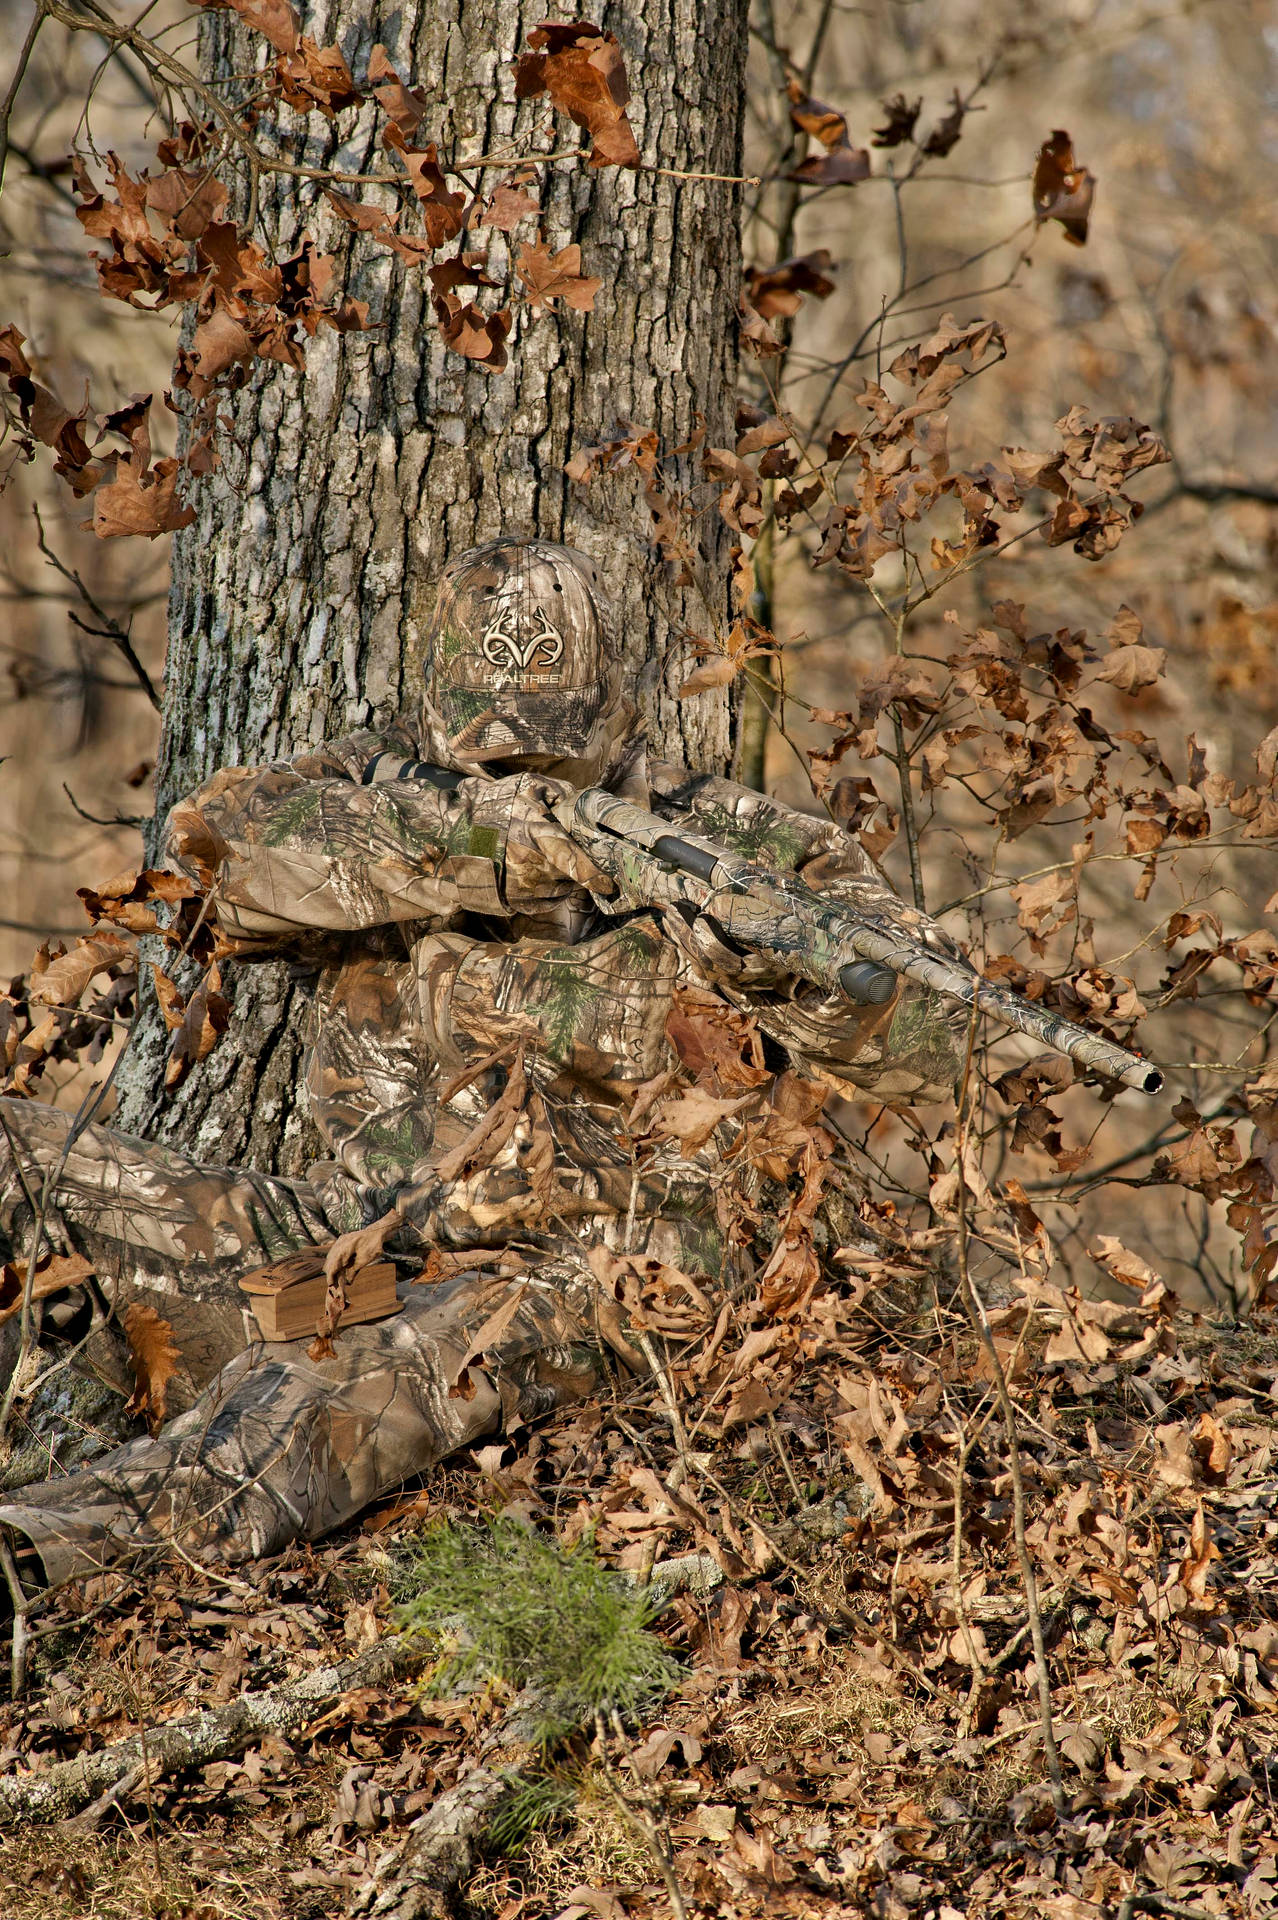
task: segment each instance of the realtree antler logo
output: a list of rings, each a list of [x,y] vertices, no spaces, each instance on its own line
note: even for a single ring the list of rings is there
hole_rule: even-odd
[[[521,639],[515,628],[515,610],[508,605],[501,608],[486,628],[481,645],[484,657],[493,665],[523,672],[551,667],[562,658],[564,642],[561,635],[549,622],[542,608],[534,609],[539,628],[527,639]]]

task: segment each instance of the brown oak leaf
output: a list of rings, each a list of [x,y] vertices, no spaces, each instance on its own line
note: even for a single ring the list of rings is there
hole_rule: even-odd
[[[197,239],[213,221],[220,220],[226,211],[230,195],[223,183],[206,170],[199,172],[171,167],[146,184],[146,207],[169,223],[182,239],[190,241]]]
[[[835,109],[823,102],[806,96],[798,80],[791,80],[786,89],[790,105],[790,118],[794,125],[818,140],[828,151],[848,143],[848,130],[845,117]]]
[[[460,286],[493,287],[497,284],[484,270],[487,264],[486,256],[474,252],[446,259],[429,268],[428,276],[437,303]]]
[[[694,1153],[704,1146],[721,1123],[739,1113],[755,1099],[751,1092],[736,1098],[722,1099],[714,1097],[695,1086],[673,1100],[664,1103],[657,1108],[648,1131],[656,1139],[678,1140],[685,1153]]]
[[[487,202],[478,222],[482,226],[490,226],[507,234],[524,219],[539,211],[539,204],[524,188],[526,180],[531,176],[525,171],[509,176],[498,185]]]
[[[752,422],[740,433],[734,450],[739,458],[744,458],[755,453],[777,448],[790,438],[793,430],[789,424],[775,416],[763,415]],[[742,425],[739,412],[737,425]]]
[[[143,1415],[152,1434],[158,1431],[165,1418],[167,1387],[181,1360],[181,1354],[175,1340],[173,1328],[153,1307],[135,1302],[128,1308],[124,1318],[124,1327],[135,1384],[134,1391],[125,1409],[130,1416]]]
[[[193,1065],[207,1057],[229,1024],[229,1003],[221,992],[220,970],[214,961],[184,1006],[167,993],[162,998],[162,1010],[167,1024],[174,1035],[165,1071],[164,1087],[174,1089],[184,1081]]]
[[[515,1318],[528,1292],[530,1283],[526,1280],[514,1282],[503,1290],[501,1300],[473,1335],[461,1359],[449,1388],[449,1398],[472,1399],[476,1388],[469,1375],[469,1367],[488,1350],[497,1348],[501,1338]]]
[[[782,343],[768,321],[745,299],[741,308],[742,315],[739,333],[743,347],[757,358],[764,358],[779,354],[783,351]]]
[[[447,1183],[464,1178],[477,1168],[490,1165],[509,1139],[524,1109],[527,1091],[527,1080],[523,1065],[523,1055],[519,1052],[510,1066],[506,1085],[500,1096],[477,1123],[470,1133],[441,1160],[435,1170],[438,1177]]]
[[[1002,353],[1005,349],[1003,330],[997,321],[975,320],[962,326],[948,311],[941,316],[932,335],[919,346],[908,348],[890,364],[889,371],[893,376],[912,385],[919,381],[930,382],[943,363],[960,354],[967,354],[975,367],[992,348]]]
[[[218,307],[196,327],[188,355],[190,369],[184,382],[196,400],[205,398],[216,379],[234,365],[245,365],[252,359],[254,351],[253,336],[243,322],[223,307]]]
[[[574,243],[553,254],[540,236],[535,244],[521,243],[515,259],[516,272],[528,291],[529,302],[534,310],[551,301],[561,299],[574,310],[588,312],[593,310],[596,294],[603,283],[599,278],[581,275],[581,248]]]
[[[160,869],[128,870],[106,882],[99,889],[81,888],[75,891],[93,922],[110,921],[135,934],[156,931],[158,923],[151,901],[174,905],[200,899],[200,890],[187,876]]]
[[[34,380],[31,367],[23,351],[26,339],[12,324],[0,330],[0,371],[17,399],[22,426],[32,438],[19,440],[29,458],[35,439],[56,451],[55,471],[68,480],[78,495],[88,492],[98,483],[105,469],[93,461],[83,433],[88,403],[74,415],[47,389]]]
[[[944,157],[952,150],[960,138],[963,123],[968,109],[957,88],[952,91],[952,105],[950,113],[937,123],[922,144],[922,152],[933,157]]]
[[[91,1262],[79,1254],[57,1255],[46,1253],[37,1259],[31,1290],[31,1300],[35,1302],[81,1285],[94,1276],[95,1270]],[[11,1261],[0,1266],[0,1325],[21,1311],[26,1288],[27,1262]]]
[[[396,124],[392,124],[385,134],[385,144],[398,154],[421,204],[428,237],[432,246],[437,247],[461,233],[466,202],[464,196],[451,190],[439,165],[437,145],[432,141],[423,149],[410,148]]]
[[[234,10],[247,25],[263,35],[279,54],[291,55],[299,45],[300,21],[287,0],[200,0],[200,4],[210,9],[218,8]]]
[[[807,158],[786,177],[797,182],[824,186],[857,183],[869,177],[871,170],[868,151],[851,147],[845,117],[835,109],[818,100],[806,98],[798,81],[791,81],[787,88],[792,123],[816,139],[827,151]]]
[[[452,295],[446,294],[434,303],[440,319],[440,330],[445,343],[456,352],[473,361],[485,372],[496,373],[504,370],[508,361],[506,342],[511,322],[510,309],[504,308],[491,315],[486,315],[472,303],[464,304]]]
[[[1019,882],[1011,888],[1012,899],[1017,903],[1019,924],[1031,934],[1031,943],[1036,953],[1042,953],[1042,943],[1038,936],[1070,921],[1075,917],[1078,879],[1077,873],[1072,868]]]
[[[717,1096],[758,1087],[768,1077],[759,1030],[752,1019],[715,996],[689,988],[676,988],[672,1007],[666,1022],[666,1033],[684,1067],[701,1084]]]
[[[325,196],[341,219],[356,230],[376,233],[395,226],[397,216],[383,208],[353,199],[330,188],[324,188]]]
[[[117,461],[113,481],[96,489],[93,519],[85,524],[101,539],[138,535],[150,538],[191,525],[196,518],[194,510],[182,502],[177,493],[178,479],[182,469],[178,460],[171,457],[160,459],[151,467],[135,463],[126,456]]]
[[[172,1032],[181,1026],[185,1010],[185,1003],[174,981],[154,963],[150,963],[158,1005],[167,1030]]]
[[[28,990],[28,997],[31,1002],[45,1005],[76,1006],[85,990],[96,974],[126,961],[131,968],[137,962],[132,942],[108,929],[90,938],[79,939],[71,950],[56,959],[33,980]]]
[[[800,1194],[792,1199],[780,1223],[780,1231],[772,1253],[760,1276],[760,1298],[766,1314],[778,1317],[793,1310],[819,1286],[822,1274],[813,1243],[812,1223],[821,1200],[827,1174],[826,1161],[834,1143],[832,1137],[819,1127],[814,1128],[800,1155],[799,1168],[803,1183]]]
[[[866,150],[845,145],[825,154],[811,155],[785,177],[802,184],[819,186],[855,185],[869,178],[871,174],[870,158]]]
[[[376,98],[394,125],[405,135],[411,134],[425,115],[428,105],[427,97],[418,90],[406,86],[391,63],[384,45],[378,42],[371,50],[367,73]]]
[[[881,103],[882,110],[887,117],[885,125],[872,132],[872,145],[881,148],[894,148],[913,138],[915,126],[922,106],[922,98],[907,102],[903,93],[898,93],[891,99]]]
[[[333,1338],[347,1307],[346,1286],[361,1270],[375,1263],[381,1255],[386,1243],[402,1222],[402,1210],[396,1205],[367,1226],[339,1236],[327,1250],[323,1269],[326,1282],[326,1299],[316,1327],[316,1336],[307,1351],[313,1362],[333,1355]]]
[[[727,684],[735,679],[741,669],[738,663],[724,654],[713,654],[706,659],[691,672],[678,689],[678,698],[685,699]]]
[[[805,294],[823,300],[834,292],[834,282],[827,277],[827,270],[831,265],[831,255],[824,247],[807,255],[789,258],[769,268],[746,268],[746,295],[748,304],[764,322],[779,317],[789,317],[797,313]]]
[[[282,97],[299,112],[319,111],[331,118],[341,109],[360,101],[361,97],[340,48],[335,44],[320,49],[311,37],[303,35],[295,52],[281,55],[275,69]]]
[[[1077,162],[1069,133],[1057,128],[1038,151],[1032,183],[1034,215],[1039,225],[1053,218],[1060,223],[1068,240],[1080,246],[1086,243],[1096,184],[1093,174]]]
[[[630,93],[622,53],[615,36],[586,22],[560,23],[548,22],[529,33],[530,52],[522,54],[515,64],[517,100],[548,93],[553,105],[591,135],[590,166],[636,166],[640,153],[626,113]]]
[[[1096,679],[1111,684],[1124,693],[1132,694],[1155,683],[1164,673],[1167,657],[1166,650],[1160,647],[1140,645],[1124,645],[1116,648],[1097,670]]]

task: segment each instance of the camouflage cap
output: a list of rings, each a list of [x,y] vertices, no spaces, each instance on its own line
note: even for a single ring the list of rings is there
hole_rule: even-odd
[[[593,563],[577,550],[543,541],[504,538],[465,552],[449,563],[442,575],[425,664],[424,741],[429,751],[467,763],[517,762],[546,769],[566,763],[601,770],[613,757],[617,743],[634,725],[634,708],[624,697],[626,674]]]

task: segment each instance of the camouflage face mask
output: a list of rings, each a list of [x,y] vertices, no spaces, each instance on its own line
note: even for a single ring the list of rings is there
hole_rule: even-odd
[[[634,709],[623,693],[627,679],[592,562],[578,551],[547,542],[506,538],[466,552],[450,562],[442,577],[426,658],[423,735],[429,754],[472,765],[500,763],[546,771],[568,766],[597,775],[615,759],[619,742],[634,728]]]

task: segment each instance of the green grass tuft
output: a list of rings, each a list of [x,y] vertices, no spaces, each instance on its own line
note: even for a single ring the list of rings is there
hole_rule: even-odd
[[[464,1527],[448,1522],[424,1533],[403,1573],[399,1619],[404,1629],[434,1634],[442,1651],[428,1687],[436,1696],[494,1679],[537,1696],[532,1716],[534,1735],[545,1746],[593,1723],[599,1713],[633,1718],[676,1685],[681,1672],[676,1661],[649,1628],[660,1597],[630,1587],[621,1577],[599,1565],[585,1545],[570,1550],[514,1521],[499,1519],[484,1527]]]
[[[507,1776],[508,1791],[491,1816],[484,1836],[486,1851],[496,1855],[513,1855],[525,1846],[534,1833],[560,1826],[570,1818],[577,1804],[578,1784],[574,1777],[546,1771],[527,1776],[512,1773]]]

